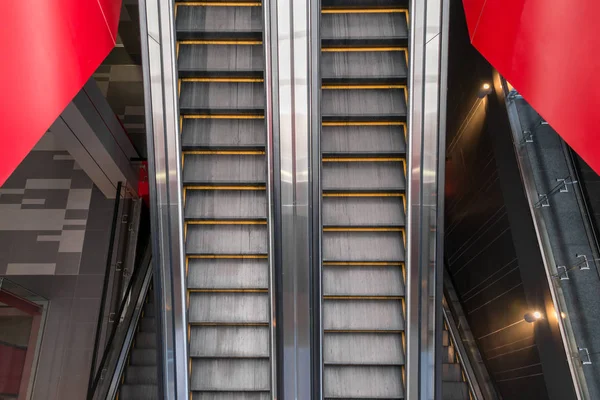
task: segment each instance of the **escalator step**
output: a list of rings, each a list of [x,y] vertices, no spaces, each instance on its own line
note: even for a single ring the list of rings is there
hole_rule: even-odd
[[[323,226],[342,226],[347,225],[358,226],[383,225],[392,221],[399,225],[405,225],[405,215],[403,198],[398,196],[394,197],[324,197],[322,202],[323,212]]]
[[[384,153],[389,152],[405,153],[406,149],[404,127],[399,125],[377,126],[366,126],[323,126],[321,133],[321,149],[323,153],[356,153],[369,152],[373,153],[380,152]]]
[[[268,359],[193,359],[191,370],[191,391],[270,391],[270,363]]]
[[[380,162],[324,162],[322,169],[322,185],[324,190],[329,190],[342,189],[344,190],[353,189],[396,190],[406,190],[406,181],[403,161],[392,161],[388,162],[382,161]]]
[[[408,39],[408,30],[405,14],[400,12],[393,12],[371,13],[360,10],[350,13],[329,13],[325,9],[321,17],[321,37],[323,41],[339,40],[359,42],[360,41],[371,40],[379,44],[385,43],[391,40],[404,40]]]
[[[339,51],[345,48],[325,48],[321,54],[321,69],[322,79],[326,82],[352,79],[356,80],[373,81],[385,81],[391,79],[407,80],[407,72],[406,57],[404,51]]]
[[[156,332],[156,320],[152,317],[145,316],[140,320],[139,325],[140,329],[138,329],[142,332],[152,332],[152,333]]]
[[[250,7],[242,6],[238,7],[224,6],[189,6],[179,5],[177,9],[176,23],[178,40],[189,39],[231,38],[242,39],[262,39],[262,12],[261,7]]]
[[[350,399],[354,398],[363,399],[403,399],[402,368],[397,366],[329,366],[324,370],[324,397],[327,399]]]
[[[194,358],[201,357],[208,358],[212,357],[227,358],[269,358],[269,326],[192,326],[190,330],[190,356]]]
[[[156,385],[157,383],[158,372],[156,366],[141,366],[129,365],[126,372],[125,377],[125,384],[136,385]]]
[[[399,331],[404,329],[402,300],[332,300],[330,299],[323,302],[323,326],[325,330],[342,330]]]
[[[137,332],[135,340],[135,349],[156,349],[156,333],[144,332]]]
[[[180,91],[180,106],[181,112],[187,114],[207,112],[213,113],[262,113],[265,105],[264,87],[262,82],[203,82],[182,80]]]
[[[232,155],[226,154],[186,154],[184,157],[183,180],[186,182],[202,182],[218,184],[241,183],[264,183],[266,176],[266,160],[264,155],[258,154],[236,154]]]
[[[195,392],[192,395],[191,400],[267,400],[271,399],[270,393],[252,392],[207,392],[203,393]]]
[[[351,364],[360,365],[404,365],[404,352],[401,335],[397,333],[324,333],[323,356],[324,363],[328,365],[337,364],[347,365]]]
[[[230,254],[234,255],[241,254],[266,254],[268,245],[266,224],[257,224],[255,225],[188,225],[187,229],[186,250],[188,254]]]
[[[265,126],[264,119],[196,119],[186,118],[183,120],[182,133],[182,145],[184,148],[192,146],[223,149],[228,148],[259,147],[263,147],[266,145]]]
[[[404,296],[404,286],[401,266],[354,266],[325,266],[323,270],[323,294],[326,296],[332,295],[343,296]]]
[[[460,364],[443,364],[442,373],[442,381],[451,382],[462,382],[462,369]]]
[[[118,396],[118,399],[123,400],[159,400],[158,391],[158,385],[137,385],[123,384],[120,388]]]
[[[156,366],[157,361],[156,354],[157,354],[155,349],[137,348],[132,348],[130,356],[129,364],[135,366]]]
[[[269,267],[267,259],[199,259],[192,258],[188,260],[188,273],[187,282],[190,289],[203,288],[216,289],[214,288],[231,289],[264,289],[268,288],[269,282]]]
[[[365,262],[382,261],[399,262],[404,261],[405,256],[402,232],[390,231],[392,232],[324,232],[322,237],[323,259],[326,261],[350,261]]]
[[[442,400],[462,400],[469,399],[469,391],[468,386],[466,382],[442,382]]]
[[[370,88],[330,89],[322,90],[322,113],[323,117],[353,117],[362,118],[375,117],[380,119],[399,118],[405,118],[407,110],[406,107],[406,97],[405,89],[399,88],[379,88],[379,86],[367,86]]]
[[[235,218],[246,219],[266,219],[267,215],[267,198],[266,191],[260,190],[240,190],[236,191],[230,190],[186,190],[185,215],[185,219],[231,219]]]
[[[199,41],[190,41],[179,44],[178,66],[181,77],[216,76],[262,77],[264,65],[262,47],[258,41],[249,42],[258,44],[227,44],[223,45],[207,44],[197,44]]]
[[[214,293],[192,292],[189,295],[189,323],[194,324],[202,323],[217,324],[268,324],[269,320],[269,300],[268,293],[240,292],[242,293]]]

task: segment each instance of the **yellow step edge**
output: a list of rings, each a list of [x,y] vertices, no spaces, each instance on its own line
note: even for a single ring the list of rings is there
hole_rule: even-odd
[[[362,14],[369,13],[403,13],[408,14],[408,9],[404,8],[322,8],[322,14],[354,14],[358,13]]]
[[[190,293],[268,293],[268,289],[209,289],[196,288],[192,289],[188,289],[189,294]]]
[[[266,225],[268,221],[264,220],[207,220],[193,220],[189,221],[185,221],[185,224],[194,225]]]
[[[193,327],[194,326],[242,326],[240,327],[250,326],[254,327],[259,326],[269,326],[269,322],[250,322],[246,323],[238,322],[192,322],[188,324]]]
[[[180,117],[182,120],[191,119],[264,119],[264,114],[213,114],[215,115],[209,114],[196,114],[194,115],[183,115]]]
[[[404,228],[400,227],[324,227],[322,232],[400,232],[404,233]]]
[[[184,155],[265,155],[265,151],[261,150],[186,150],[181,153]]]
[[[347,193],[341,192],[343,193],[323,193],[323,197],[396,197],[405,198],[405,195],[402,193],[379,193],[375,192],[371,193],[363,193],[359,192],[353,193]]]
[[[324,333],[374,333],[391,334],[393,333],[400,334],[404,332],[404,330],[384,330],[362,329],[324,329]]]
[[[184,2],[175,2],[175,10],[180,6],[197,7],[205,6],[224,7],[259,7],[263,4],[260,2],[215,2],[193,1],[188,1]]]
[[[379,47],[371,46],[366,46],[364,47],[322,47],[321,50],[323,52],[380,52],[401,51],[408,51],[408,47],[396,46]]]
[[[323,121],[321,126],[401,126],[406,128],[406,122],[388,121]]]
[[[405,296],[365,296],[361,295],[353,296],[346,296],[328,295],[324,295],[322,299],[329,300],[402,300]]]
[[[354,90],[352,89],[360,90],[383,89],[399,89],[406,90],[406,85],[396,84],[349,84],[345,85],[339,84],[324,84],[320,87],[325,90]]]
[[[399,266],[404,267],[404,262],[368,262],[350,261],[346,262],[342,261],[330,261],[328,262],[323,262],[323,266]]]
[[[176,42],[181,45],[261,45],[264,43],[259,40],[181,40]]]
[[[401,157],[323,157],[322,161],[325,162],[405,162],[405,158]]]
[[[247,83],[260,82],[264,82],[264,78],[238,77],[191,77],[189,78],[179,78],[179,81],[185,83],[193,82],[224,83]]]
[[[256,191],[261,190],[266,190],[266,185],[258,186],[214,186],[192,185],[185,185],[183,190],[252,190]]]
[[[268,255],[256,254],[236,254],[238,255],[233,254],[231,255],[220,254],[216,255],[186,255],[186,259],[268,259]]]

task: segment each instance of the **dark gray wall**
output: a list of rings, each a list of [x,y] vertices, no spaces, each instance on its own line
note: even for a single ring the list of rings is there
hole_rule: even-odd
[[[0,190],[0,210],[8,210],[15,215],[21,214],[22,224],[15,226],[0,225],[0,274],[49,300],[33,395],[33,400],[84,399],[87,387],[104,275],[113,211],[113,200],[107,200],[76,165],[70,156],[47,135],[17,169]],[[36,211],[42,221],[31,220],[30,210]],[[41,223],[57,225],[48,230],[39,228]]]

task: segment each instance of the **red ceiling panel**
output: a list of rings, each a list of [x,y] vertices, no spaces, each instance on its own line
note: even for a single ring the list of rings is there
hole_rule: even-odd
[[[121,0],[84,1],[78,0],[22,0],[18,1],[0,1],[0,49],[2,56],[0,67],[0,184],[1,186],[88,79],[114,46],[116,27],[118,23]]]
[[[597,26],[597,16],[600,12],[600,2],[596,0],[560,0],[549,2],[545,0],[487,0],[476,26],[468,25],[473,44],[481,53],[596,172],[600,174],[600,136],[597,132],[600,121],[600,94],[596,89],[600,84],[600,77],[597,72],[600,68],[600,37]],[[476,13],[477,1],[463,0],[467,18]]]

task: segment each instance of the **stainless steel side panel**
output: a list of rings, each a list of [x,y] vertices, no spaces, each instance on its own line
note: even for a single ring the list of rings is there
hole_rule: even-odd
[[[445,155],[446,65],[448,25],[448,0],[411,0],[410,5],[411,17],[410,36],[409,91],[408,137],[409,143],[407,217],[407,366],[406,395],[408,399],[419,399],[430,400],[441,398],[441,312],[443,265],[443,200]]]

